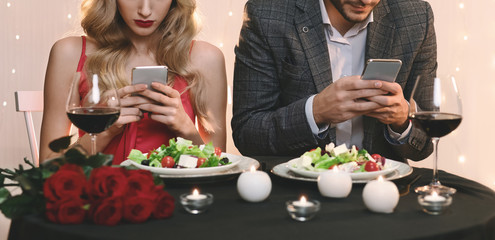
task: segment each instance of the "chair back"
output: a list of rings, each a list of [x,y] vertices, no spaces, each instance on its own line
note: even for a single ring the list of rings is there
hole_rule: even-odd
[[[39,166],[39,153],[36,135],[32,116],[32,112],[43,112],[43,95],[42,91],[15,91],[16,112],[23,112],[24,114],[26,126],[32,156],[35,166]]]

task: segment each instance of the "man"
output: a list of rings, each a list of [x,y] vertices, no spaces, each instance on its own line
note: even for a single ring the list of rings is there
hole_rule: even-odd
[[[234,101],[232,125],[234,141],[240,152],[246,155],[298,155],[313,148],[330,143],[353,145],[398,161],[425,159],[432,152],[432,144],[424,133],[408,121],[408,100],[418,75],[423,79],[420,87],[425,91],[431,91],[431,81],[436,73],[436,43],[431,6],[426,2],[418,0],[250,0],[246,3],[244,23],[241,30],[239,42],[235,49],[236,57],[234,77]],[[399,59],[404,63],[394,83],[377,80],[361,80],[360,75],[364,69],[365,61],[372,58]]]

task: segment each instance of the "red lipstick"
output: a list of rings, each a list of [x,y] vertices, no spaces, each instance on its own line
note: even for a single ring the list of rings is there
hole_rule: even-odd
[[[154,22],[155,21],[149,20],[134,20],[137,26],[138,25],[140,27],[147,28],[152,26]]]

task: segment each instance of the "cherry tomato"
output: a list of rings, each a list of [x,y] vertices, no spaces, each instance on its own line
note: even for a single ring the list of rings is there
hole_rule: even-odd
[[[385,157],[382,156],[378,154],[372,154],[371,156],[377,163],[380,162],[383,167],[385,163]]]
[[[220,157],[222,152],[221,148],[217,147],[215,147],[214,150],[214,154],[219,157]]]
[[[198,158],[197,163],[197,168],[198,168],[203,164],[205,163],[206,159],[204,158]]]
[[[161,163],[162,167],[167,168],[173,168],[175,164],[175,163],[174,159],[170,156],[166,156],[162,158]]]
[[[368,172],[376,171],[380,170],[378,166],[375,162],[371,161],[367,161],[369,162],[366,162],[364,169]]]

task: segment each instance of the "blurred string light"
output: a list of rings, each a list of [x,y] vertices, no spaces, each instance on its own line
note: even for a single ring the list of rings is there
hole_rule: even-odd
[[[461,9],[464,9],[464,5],[465,7],[464,3],[461,2],[459,5],[460,10]]]
[[[11,7],[11,3],[9,2],[7,2],[6,6],[9,7]]]
[[[69,13],[67,16],[68,19],[71,19],[72,17],[73,16]]]
[[[458,162],[462,164],[465,163],[466,160],[464,155],[460,155],[458,158]]]
[[[4,100],[2,104],[4,108],[5,107],[7,106],[7,102],[5,101]]]
[[[12,74],[15,74],[16,70],[17,69],[13,69],[11,70]]]
[[[20,39],[20,35],[16,35],[15,37],[17,41],[18,40]]]

